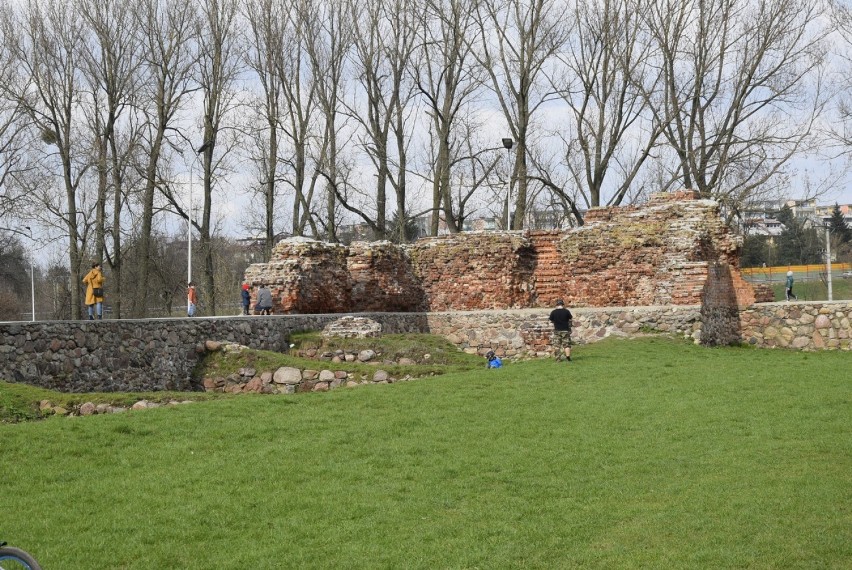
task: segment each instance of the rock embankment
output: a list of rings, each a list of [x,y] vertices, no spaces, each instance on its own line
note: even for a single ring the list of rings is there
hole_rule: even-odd
[[[129,410],[138,410],[168,406],[174,406],[191,403],[191,400],[170,400],[166,402],[157,402],[145,400],[140,400],[128,407],[104,403],[100,403],[86,402],[79,405],[69,406],[65,406],[53,403],[49,400],[42,400],[38,406],[42,416],[56,415],[57,416],[87,416],[103,414],[123,413]]]
[[[381,367],[389,365],[410,366],[418,364],[416,359],[405,357],[393,361],[380,359],[380,355],[372,349],[365,349],[354,353],[341,350],[323,352],[316,349],[307,349],[294,355],[316,360],[317,366],[301,368],[292,366],[284,366],[271,370],[260,370],[250,367],[240,368],[237,372],[224,376],[209,375],[202,380],[203,389],[209,392],[240,393],[287,394],[301,392],[321,392],[340,387],[353,387],[370,384],[386,384],[414,379],[410,374],[395,376]],[[357,363],[372,366],[376,370],[360,371],[348,370],[335,365],[343,363]],[[233,345],[219,345],[207,342],[208,349],[221,350],[227,352],[241,350],[245,348]],[[420,358],[420,362],[429,362],[430,354],[425,354]]]

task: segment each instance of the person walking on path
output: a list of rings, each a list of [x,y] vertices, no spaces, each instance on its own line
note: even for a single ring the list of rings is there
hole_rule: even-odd
[[[196,313],[196,308],[198,300],[197,295],[196,286],[194,282],[189,282],[188,286],[187,301],[187,311],[188,317],[194,317]]]
[[[257,294],[257,299],[255,307],[257,314],[264,315],[272,315],[272,298],[271,291],[267,288],[266,284],[261,284]]]
[[[87,285],[85,303],[87,307],[89,321],[94,319],[96,313],[98,321],[102,319],[104,295],[103,288],[105,279],[101,270],[101,264],[97,262],[92,264],[92,268],[81,281]]]
[[[793,275],[793,271],[789,270],[786,275],[785,292],[787,302],[791,301],[791,297],[796,300],[798,300],[797,296],[793,292],[793,284],[794,280]]]
[[[572,342],[571,337],[573,316],[569,310],[565,308],[563,300],[560,299],[556,301],[556,308],[550,313],[549,320],[553,323],[554,329],[552,340],[552,344],[554,349],[554,356],[557,362],[564,360],[571,361],[571,346]]]
[[[251,299],[250,288],[249,283],[245,283],[242,285],[241,296],[243,310],[242,315],[249,315],[249,311]]]

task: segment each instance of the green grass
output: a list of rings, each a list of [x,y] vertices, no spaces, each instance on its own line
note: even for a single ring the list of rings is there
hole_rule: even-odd
[[[793,292],[800,300],[807,301],[825,301],[828,297],[827,284],[817,278],[812,280],[795,280],[793,288]],[[852,299],[852,279],[845,279],[835,277],[832,282],[832,294],[833,300],[847,300]],[[772,288],[776,302],[785,300],[785,282],[772,282]]]
[[[61,393],[24,384],[0,382],[0,423],[10,423],[42,419],[43,415],[39,410],[39,401],[48,400],[53,406],[60,406],[70,410],[86,402],[91,402],[96,404],[105,403],[116,406],[129,407],[140,400],[144,399],[155,402],[168,402],[172,400],[182,401],[186,400],[201,401],[231,397],[225,394],[198,392],[171,392],[167,391],[136,393]]]
[[[531,360],[496,370],[480,369],[412,382],[285,396],[245,396],[123,414],[0,425],[2,457],[0,538],[32,551],[46,568],[667,568],[850,568],[852,564],[852,389],[849,353],[808,353],[737,348],[708,349],[659,338],[602,342],[576,348],[573,364]]]

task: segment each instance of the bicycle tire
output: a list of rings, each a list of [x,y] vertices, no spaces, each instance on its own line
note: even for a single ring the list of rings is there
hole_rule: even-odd
[[[12,547],[2,547],[0,550],[0,570],[42,570],[37,561],[28,553],[18,548]]]

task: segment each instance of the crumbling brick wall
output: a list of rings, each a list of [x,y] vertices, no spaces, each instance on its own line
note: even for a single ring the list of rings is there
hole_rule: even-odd
[[[739,243],[719,217],[718,204],[688,192],[655,195],[646,205],[595,209],[587,213],[584,226],[565,230],[507,232],[471,232],[423,239],[409,246],[397,246],[388,242],[356,243],[348,247],[294,237],[278,244],[269,263],[251,265],[245,276],[252,285],[264,281],[273,285],[276,312],[306,313],[388,311],[399,312],[550,307],[560,297],[570,306],[622,306],[701,305],[710,294],[712,307],[742,307],[755,303],[755,291],[738,273]]]
[[[351,278],[347,266],[348,249],[344,246],[302,238],[292,238],[281,242],[274,247],[269,263],[253,264],[246,269],[245,279],[252,287],[252,308],[256,302],[257,290],[261,284],[269,285],[273,298],[273,313],[310,314],[335,313],[353,311],[352,296]]]
[[[412,262],[412,270],[419,280],[425,293],[429,308],[433,311],[531,307],[533,303],[532,280],[534,257],[530,242],[527,237],[519,232],[472,232],[423,239],[407,248]]]
[[[354,242],[349,249],[346,268],[350,276],[352,305],[360,312],[400,312],[425,311],[429,309],[421,282],[412,270],[407,251],[389,242]]]
[[[587,213],[584,226],[568,231],[558,238],[557,247],[565,268],[561,281],[564,291],[562,296],[569,305],[610,306],[696,305],[701,303],[710,263],[722,263],[737,268],[739,245],[719,216],[717,203],[698,199],[690,193],[657,194],[647,205],[596,209]]]

